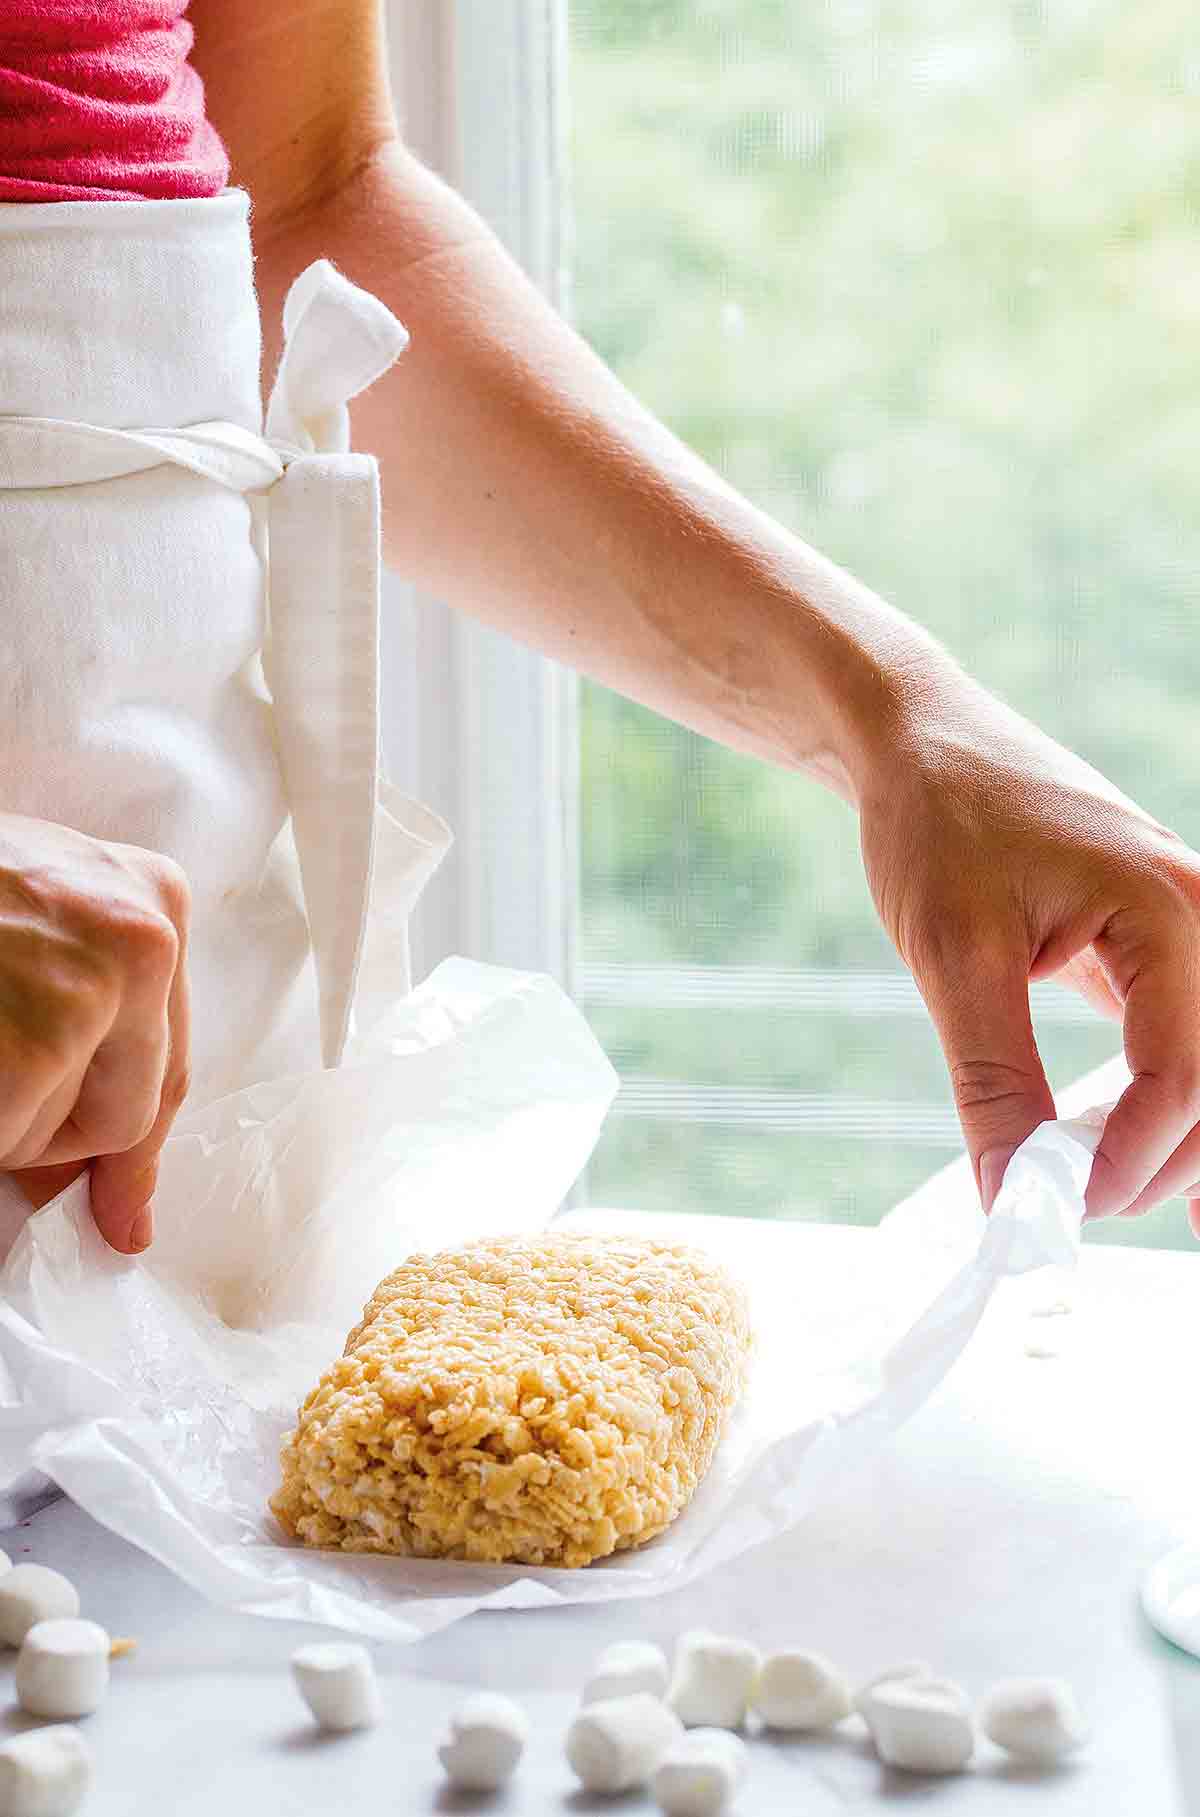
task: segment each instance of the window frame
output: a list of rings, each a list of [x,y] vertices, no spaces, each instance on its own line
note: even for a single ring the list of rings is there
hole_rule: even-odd
[[[419,979],[450,953],[550,974],[568,991],[574,990],[578,908],[578,720],[576,679],[570,672],[389,574],[384,583],[381,696],[384,762],[395,782],[445,816],[456,834],[455,846],[418,908],[412,930],[414,973]],[[430,6],[387,0],[386,19],[393,93],[406,143],[476,207],[537,285],[559,308],[565,304],[564,222],[565,0],[461,0]]]

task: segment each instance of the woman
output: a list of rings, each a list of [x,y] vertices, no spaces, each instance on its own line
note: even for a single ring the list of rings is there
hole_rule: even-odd
[[[825,782],[858,807],[867,874],[879,912],[937,1023],[984,1206],[990,1206],[1008,1156],[1053,1106],[1029,1021],[1028,980],[1057,975],[1122,1022],[1132,1081],[1109,1120],[1087,1192],[1090,1216],[1142,1211],[1179,1190],[1200,1193],[1200,859],[1092,769],[986,693],[924,632],[740,497],[644,410],[533,289],[478,216],[402,147],[388,95],[379,0],[191,0],[195,79],[183,0],[128,0],[123,4],[0,0],[0,199],[31,208],[86,200],[102,209],[119,196],[216,201],[228,174],[250,192],[267,373],[278,361],[283,298],[299,272],[320,257],[387,304],[412,332],[410,351],[354,404],[354,434],[383,464],[385,546],[392,565],[427,590],[709,737]],[[5,984],[0,1162],[39,1204],[91,1162],[93,1212],[115,1248],[145,1247],[158,1152],[188,1086],[187,867],[111,823],[91,835],[29,812],[5,817],[0,979]]]

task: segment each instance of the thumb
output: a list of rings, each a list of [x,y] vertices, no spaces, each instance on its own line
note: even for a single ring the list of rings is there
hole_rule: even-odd
[[[1124,1045],[1132,1080],[1107,1119],[1087,1189],[1088,1212],[1095,1217],[1129,1209],[1159,1173],[1155,1201],[1194,1183],[1195,1171],[1190,1145],[1175,1156],[1200,1121],[1200,1037],[1195,1008],[1200,991],[1200,943],[1193,928],[1155,928],[1153,942],[1146,938],[1126,993]],[[1108,952],[1118,951],[1115,937],[1106,933],[1103,944]]]
[[[1027,976],[1019,969],[983,970],[969,958],[956,970],[917,980],[936,1027],[950,1073],[958,1113],[985,1212],[990,1210],[1011,1154],[1040,1123],[1055,1117],[1055,1106],[1036,1046],[1031,1022]]]
[[[160,1139],[152,1149],[148,1140],[127,1151],[96,1156],[91,1162],[90,1198],[92,1214],[99,1231],[111,1247],[125,1254],[138,1254],[149,1246],[153,1232],[152,1196],[157,1183]]]
[[[125,1151],[96,1156],[91,1163],[90,1197],[92,1213],[99,1231],[113,1248],[122,1253],[136,1255],[147,1249],[153,1238],[153,1194],[157,1185],[162,1149],[175,1116],[185,1100],[189,1085],[190,1035],[190,994],[188,970],[181,953],[172,981],[168,1004],[170,1038],[158,1112],[152,1130],[137,1144]]]

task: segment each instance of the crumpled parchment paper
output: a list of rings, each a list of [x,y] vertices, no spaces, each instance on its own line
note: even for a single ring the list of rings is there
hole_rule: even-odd
[[[129,1261],[108,1250],[91,1225],[86,1175],[26,1223],[0,1273],[0,1494],[38,1473],[215,1601],[248,1613],[325,1622],[381,1640],[413,1640],[483,1607],[536,1607],[641,1596],[672,1590],[797,1522],[925,1400],[955,1362],[1004,1278],[1046,1265],[1070,1266],[1078,1252],[1083,1196],[1103,1113],[1042,1125],[1013,1157],[991,1218],[984,1222],[961,1166],[936,1177],[869,1241],[910,1244],[941,1240],[966,1251],[925,1308],[893,1305],[884,1268],[834,1333],[805,1334],[790,1313],[787,1273],[749,1282],[760,1342],[748,1392],[692,1505],[658,1541],[580,1572],[316,1553],[287,1542],[265,1505],[278,1480],[277,1450],[301,1400],[336,1354],[375,1283],[411,1252],[547,1224],[591,1151],[616,1081],[577,1008],[547,979],[450,959],[394,1011],[367,1062],[247,1088],[178,1125],[167,1145],[156,1205],[160,1234],[147,1257]]]

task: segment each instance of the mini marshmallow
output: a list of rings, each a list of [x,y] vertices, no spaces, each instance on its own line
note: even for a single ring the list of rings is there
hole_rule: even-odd
[[[924,1661],[908,1660],[887,1668],[865,1683],[854,1696],[853,1708],[869,1722],[871,1701],[876,1690],[883,1685],[910,1679],[927,1679],[935,1676],[932,1667]]]
[[[493,1693],[479,1693],[466,1701],[451,1721],[449,1738],[438,1747],[439,1757],[451,1784],[466,1791],[498,1791],[512,1776],[529,1739],[530,1727],[526,1713],[509,1698]]]
[[[9,1555],[0,1547],[0,1575],[6,1574],[13,1569],[12,1561]]]
[[[728,1809],[746,1775],[749,1755],[744,1742],[729,1730],[718,1728],[697,1728],[688,1732],[668,1750],[653,1774],[652,1788],[660,1809],[670,1817],[717,1817]]]
[[[761,1662],[757,1648],[740,1640],[695,1629],[684,1634],[678,1642],[673,1677],[667,1700],[686,1727],[708,1726],[735,1730],[742,1725]]]
[[[1088,1728],[1069,1686],[1061,1680],[1025,1678],[1000,1682],[989,1692],[979,1711],[980,1726],[989,1739],[1019,1759],[1048,1766],[1082,1746],[1088,1738]]]
[[[71,1817],[78,1811],[90,1787],[92,1776],[92,1754],[79,1730],[67,1724],[28,1731],[0,1745],[0,1809],[6,1817]]]
[[[291,1663],[295,1683],[315,1719],[322,1728],[335,1731],[346,1731],[375,1725],[381,1717],[381,1701],[372,1663],[366,1648],[358,1643],[329,1642],[304,1646],[292,1654]]]
[[[15,1688],[20,1705],[30,1714],[59,1721],[76,1719],[92,1714],[104,1699],[109,1683],[110,1635],[93,1621],[71,1618],[60,1618],[37,1623],[28,1631],[15,1664]]]
[[[666,1655],[654,1643],[634,1641],[614,1643],[602,1652],[584,1688],[581,1701],[584,1705],[623,1696],[644,1693],[661,1699],[666,1695],[670,1675]]]
[[[666,1753],[684,1734],[679,1718],[660,1700],[644,1692],[624,1697],[605,1700],[583,1707],[570,1724],[565,1745],[568,1762],[586,1791],[609,1794],[619,1793],[645,1785]]]
[[[850,1714],[852,1707],[850,1688],[843,1674],[823,1655],[796,1650],[785,1650],[769,1656],[764,1662],[753,1689],[751,1702],[768,1727],[781,1730],[812,1731],[830,1728]]]
[[[52,1569],[37,1564],[23,1563],[0,1575],[0,1642],[12,1647],[20,1647],[30,1629],[39,1622],[78,1616],[79,1610],[78,1593],[68,1579]]]
[[[865,1714],[877,1754],[886,1765],[912,1772],[946,1774],[963,1770],[974,1751],[974,1735],[969,1705],[961,1688],[951,1682],[930,1676],[893,1679],[877,1685],[872,1691]]]

